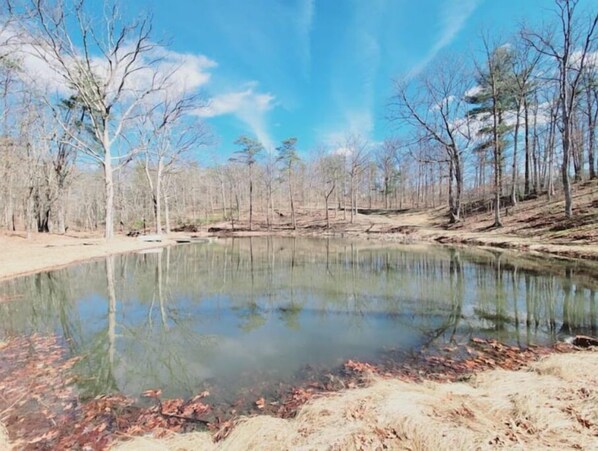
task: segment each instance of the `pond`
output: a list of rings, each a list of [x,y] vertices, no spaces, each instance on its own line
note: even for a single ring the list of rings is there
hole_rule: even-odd
[[[265,393],[278,385],[299,382],[306,370],[331,371],[349,359],[373,362],[393,354],[393,358],[472,337],[493,338],[517,345],[548,344],[569,334],[597,332],[596,274],[575,263],[516,258],[497,252],[430,246],[407,246],[351,242],[335,239],[257,237],[219,240],[210,243],[186,244],[149,253],[114,256],[0,283],[0,296],[14,301],[0,303],[0,336],[58,335],[71,355],[82,357],[75,367],[79,392],[85,397],[117,392],[136,397],[146,389],[160,388],[167,397],[187,397],[207,388],[230,401],[241,391],[257,386]]]

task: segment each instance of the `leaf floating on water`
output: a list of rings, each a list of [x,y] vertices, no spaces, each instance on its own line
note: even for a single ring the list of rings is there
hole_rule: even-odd
[[[204,391],[203,391],[191,399],[191,401],[194,401],[202,399],[207,397],[210,396],[210,392],[206,390]]]
[[[151,389],[144,391],[141,395],[142,397],[151,398],[158,398],[161,396],[162,392],[162,390],[160,389]]]

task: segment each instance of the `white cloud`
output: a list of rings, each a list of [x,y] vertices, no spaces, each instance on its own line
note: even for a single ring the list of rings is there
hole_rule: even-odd
[[[259,113],[263,113],[271,109],[273,105],[274,96],[269,93],[259,93],[255,91],[256,83],[250,83],[246,89],[239,91],[230,92],[218,95],[210,99],[209,105],[205,108],[197,111],[197,115],[203,117],[213,117],[226,114],[234,114],[243,111],[251,111]]]
[[[598,69],[598,50],[593,52],[588,52],[585,57],[585,66],[591,68]],[[578,51],[573,52],[570,57],[570,61],[572,66],[577,68],[580,66],[583,53],[581,50],[576,50]]]
[[[177,52],[157,46],[151,51],[143,54],[131,69],[131,74],[127,79],[124,89],[130,94],[148,89],[156,77],[164,82],[163,92],[176,96],[189,92],[193,92],[209,82],[211,75],[209,70],[216,66],[215,62],[203,55]],[[0,32],[0,42],[9,42],[3,47],[13,59],[19,64],[22,81],[32,88],[42,91],[54,92],[64,96],[72,93],[63,75],[64,70],[55,54],[41,43],[35,41],[31,36],[21,35],[21,39],[16,39],[17,34],[9,27],[4,27]],[[120,50],[121,63],[110,72],[108,60],[98,55],[93,55],[91,59],[91,67],[96,76],[108,81],[108,94],[116,92],[121,81],[125,68],[129,61],[124,55],[132,54],[131,47],[125,45]],[[72,52],[67,53],[62,56],[67,66],[74,67],[78,58],[83,59],[82,50],[76,49]]]
[[[165,73],[175,72],[170,80],[170,84],[176,89],[183,91],[194,91],[208,83],[211,77],[209,70],[217,66],[216,62],[201,54],[181,53],[161,48],[155,54],[162,60],[158,63],[158,71]]]
[[[133,97],[135,93],[146,90],[152,84],[157,72],[158,78],[165,81],[163,89],[145,100],[149,102],[166,94],[173,97],[196,91],[207,85],[211,85],[212,69],[217,66],[216,62],[201,54],[182,53],[156,46],[152,51],[142,55],[136,64],[136,68],[128,78],[125,87],[126,95]],[[275,105],[275,97],[271,93],[258,91],[256,82],[248,82],[239,89],[226,91],[226,86],[220,81],[215,95],[206,107],[195,111],[196,115],[203,118],[209,118],[227,114],[233,115],[243,122],[268,150],[274,149],[274,143],[268,132],[267,114]],[[34,42],[30,35],[17,41],[11,38],[18,35],[9,27],[0,27],[0,41],[5,43],[4,49],[19,63],[21,77],[24,83],[33,89],[65,96],[71,95],[72,91],[67,84],[62,74],[63,69],[51,51]],[[297,25],[303,37],[305,56],[309,60],[309,37],[314,11],[313,0],[307,0],[304,4],[303,13],[298,21]],[[110,76],[109,68],[106,60],[97,55],[92,57],[92,69],[98,77],[107,80]],[[111,76],[108,92],[115,92],[122,77],[122,72],[127,61],[121,61],[120,65]],[[74,65],[76,56],[71,55],[67,58],[67,64]],[[124,45],[120,50],[122,55],[126,55],[131,49]]]
[[[274,144],[267,130],[267,113],[274,107],[275,97],[269,93],[262,93],[257,91],[257,83],[253,82],[247,84],[245,88],[239,91],[226,92],[215,96],[210,100],[208,106],[195,112],[198,116],[207,118],[230,114],[235,116],[248,126],[255,135],[258,140],[270,151],[274,149]]]

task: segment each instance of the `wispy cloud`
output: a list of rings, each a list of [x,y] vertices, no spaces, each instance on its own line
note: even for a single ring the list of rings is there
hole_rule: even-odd
[[[442,2],[442,8],[440,12],[441,22],[441,28],[439,36],[435,43],[425,55],[408,73],[408,77],[413,77],[420,73],[436,56],[440,51],[451,43],[466,24],[466,22],[483,0],[450,0]]]
[[[332,124],[320,133],[320,140],[329,145],[335,145],[344,140],[347,134],[356,134],[370,139],[374,129],[374,114],[376,90],[376,84],[382,60],[382,47],[380,31],[383,27],[384,20],[389,11],[385,2],[381,1],[355,2],[351,14],[351,22],[347,27],[344,35],[339,38],[340,49],[337,56],[337,62],[333,67],[330,79],[333,113],[337,118]],[[347,76],[347,71],[351,71],[351,75]]]
[[[207,107],[197,110],[196,114],[201,117],[207,118],[230,114],[235,116],[249,127],[254,135],[257,137],[268,150],[272,150],[274,146],[273,140],[268,132],[267,119],[267,113],[275,106],[275,98],[272,94],[257,92],[257,82],[251,82],[246,84],[244,90],[227,92],[215,96],[210,100]]]
[[[197,115],[203,117],[213,117],[226,114],[234,114],[244,110],[250,110],[259,113],[263,113],[271,109],[274,98],[270,93],[259,93],[255,91],[256,83],[249,83],[246,89],[239,91],[229,92],[215,96],[210,100],[209,105],[205,108],[197,111]]]
[[[311,35],[315,12],[315,0],[304,0],[300,3],[296,21],[297,33],[301,55],[303,72],[306,77],[311,69]]]
[[[333,127],[319,133],[319,140],[328,146],[335,147],[339,146],[346,138],[349,135],[361,136],[365,139],[369,139],[374,129],[374,120],[371,108],[366,107],[361,109],[354,109],[345,111],[342,122],[337,124]]]

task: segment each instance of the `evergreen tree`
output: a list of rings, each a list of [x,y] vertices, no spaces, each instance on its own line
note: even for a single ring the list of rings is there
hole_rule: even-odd
[[[289,188],[289,196],[293,229],[296,229],[296,221],[294,205],[293,186],[293,171],[295,166],[300,160],[296,148],[297,138],[292,137],[283,141],[281,146],[277,148],[278,156],[277,161],[281,163],[283,171],[286,174]]]
[[[253,218],[253,167],[257,161],[258,154],[263,151],[264,147],[258,140],[244,136],[240,136],[235,142],[235,144],[241,146],[241,149],[235,152],[233,157],[230,158],[231,161],[240,163],[248,167],[249,175],[249,229],[252,230]]]
[[[516,99],[516,84],[512,70],[514,55],[510,47],[506,46],[500,46],[491,51],[486,45],[486,53],[487,59],[483,67],[478,68],[477,80],[478,86],[474,92],[466,96],[465,101],[475,106],[468,113],[469,117],[474,117],[480,121],[481,125],[478,131],[481,140],[475,150],[479,152],[486,152],[489,148],[493,152],[495,191],[495,227],[503,226],[500,219],[500,200],[503,190],[504,152],[507,145],[507,136],[512,127],[506,120],[507,112],[515,109]]]

